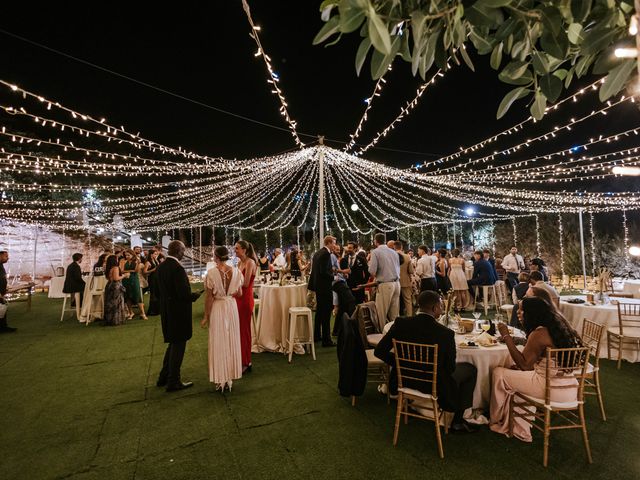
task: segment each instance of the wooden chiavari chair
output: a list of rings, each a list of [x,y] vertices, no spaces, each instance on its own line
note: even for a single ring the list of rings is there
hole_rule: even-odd
[[[604,330],[604,326],[584,318],[581,337],[585,346],[589,348],[590,354],[594,360],[587,365],[584,388],[585,387],[584,395],[595,395],[597,398],[601,414],[603,421],[607,421],[602,396],[599,372],[599,353],[601,341]]]
[[[510,401],[510,412],[509,435],[513,436],[513,427],[516,418],[523,418],[532,423],[533,427],[543,432],[544,437],[543,458],[543,465],[547,468],[550,435],[552,430],[569,429],[581,429],[588,463],[592,463],[592,459],[584,412],[584,384],[589,355],[589,347],[555,349],[547,348],[545,360],[545,389],[544,398],[536,398],[516,391]],[[556,402],[551,399],[553,391],[572,389],[576,390],[576,400],[568,402]],[[554,385],[554,379],[576,379],[574,384]],[[552,414],[563,422],[559,424],[552,425]],[[537,423],[542,422],[543,426]]]
[[[406,425],[409,416],[434,421],[435,427],[438,451],[440,458],[444,458],[444,454],[440,428],[440,420],[444,413],[438,405],[437,384],[438,345],[428,345],[398,341],[394,339],[393,344],[394,348],[398,381],[398,397],[393,440],[393,446],[397,445],[401,416],[403,416]],[[429,416],[409,409],[409,401],[418,402],[420,409],[428,410],[433,416]],[[445,420],[445,432],[449,431]],[[419,390],[408,386],[418,386]]]
[[[618,321],[619,323],[617,327],[609,327],[607,330],[607,345],[608,357],[611,361],[611,350],[618,350],[617,369],[621,369],[622,355],[623,350],[635,350],[640,356],[640,304],[624,303],[620,302],[617,304],[618,310]]]

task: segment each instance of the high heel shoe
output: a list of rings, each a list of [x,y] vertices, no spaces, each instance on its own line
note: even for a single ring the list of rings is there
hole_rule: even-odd
[[[144,320],[148,320],[148,317],[145,315],[144,315],[140,317],[142,318],[140,319]]]

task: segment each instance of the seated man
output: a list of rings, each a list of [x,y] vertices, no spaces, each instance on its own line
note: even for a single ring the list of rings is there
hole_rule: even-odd
[[[392,352],[393,344],[392,340],[434,345],[438,344],[438,360],[437,381],[438,403],[443,410],[455,413],[451,427],[454,432],[472,432],[477,430],[463,419],[464,411],[472,406],[473,394],[476,382],[477,372],[476,367],[468,363],[456,363],[456,348],[453,331],[435,321],[442,313],[443,308],[441,298],[436,292],[427,290],[420,293],[418,300],[419,310],[417,315],[412,317],[398,317],[388,332],[381,340],[375,350],[375,356],[395,368],[395,359]],[[397,389],[397,372],[392,368],[390,378],[390,390],[395,393]],[[413,385],[408,381],[406,386],[424,391],[426,385],[423,381]]]
[[[541,288],[547,291],[554,302],[556,307],[559,307],[560,296],[554,287],[544,281],[542,272],[538,271],[532,271],[529,277],[529,281],[530,285]]]
[[[75,304],[75,293],[80,293],[80,302],[82,299],[85,287],[85,282],[83,279],[80,264],[82,260],[83,256],[81,253],[74,253],[72,257],[73,262],[67,267],[65,279],[63,287],[63,293],[70,294],[72,299],[71,303],[73,307]]]
[[[482,251],[478,250],[474,252],[474,265],[473,275],[471,279],[467,281],[472,298],[474,295],[474,286],[482,286],[495,284],[495,280],[491,264],[485,259]]]

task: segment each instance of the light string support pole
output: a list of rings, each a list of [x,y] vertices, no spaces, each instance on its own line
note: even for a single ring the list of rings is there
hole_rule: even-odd
[[[318,141],[320,146],[318,159],[319,163],[319,184],[318,189],[319,193],[318,197],[319,205],[319,245],[323,245],[323,241],[325,234],[325,211],[324,198],[325,194],[324,181],[324,136],[319,136]]]
[[[586,291],[587,286],[586,273],[586,269],[585,246],[584,240],[583,221],[583,210],[582,207],[579,211],[579,228],[580,236],[581,254],[583,277],[583,287]]]

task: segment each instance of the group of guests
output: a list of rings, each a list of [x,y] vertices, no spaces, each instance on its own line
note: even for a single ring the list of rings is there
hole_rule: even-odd
[[[258,255],[258,266],[260,275],[266,275],[273,274],[278,275],[284,272],[290,273],[296,279],[304,276],[308,274],[310,268],[310,264],[307,260],[303,251],[293,247],[285,255],[280,247],[275,249],[271,258],[266,250]]]
[[[229,250],[224,245],[214,248],[215,267],[208,270],[204,282],[204,292],[192,292],[186,272],[180,263],[186,249],[182,242],[175,240],[169,243],[167,259],[158,266],[157,279],[163,335],[168,346],[163,361],[163,366],[157,381],[157,386],[166,387],[167,391],[181,390],[192,386],[194,382],[182,381],[180,372],[187,342],[192,336],[192,302],[205,292],[204,315],[200,323],[202,328],[208,328],[208,360],[209,378],[217,391],[230,391],[235,380],[252,371],[251,352],[251,318],[254,307],[253,286],[257,270],[258,260],[252,245],[248,241],[240,240],[235,244],[235,254],[239,261],[236,267],[229,264]]]
[[[134,307],[138,308],[140,318],[144,320],[148,319],[147,315],[158,315],[159,311],[156,284],[156,270],[165,257],[162,251],[162,246],[158,245],[143,255],[141,247],[137,246],[132,249],[124,249],[106,250],[99,257],[92,269],[94,280],[98,277],[105,277],[103,321],[106,326],[117,326],[134,317]],[[83,257],[82,253],[73,253],[72,262],[66,269],[63,292],[70,294],[78,293],[81,300],[86,286],[81,269],[81,265]],[[145,314],[143,295],[147,290],[150,294],[149,308]]]

